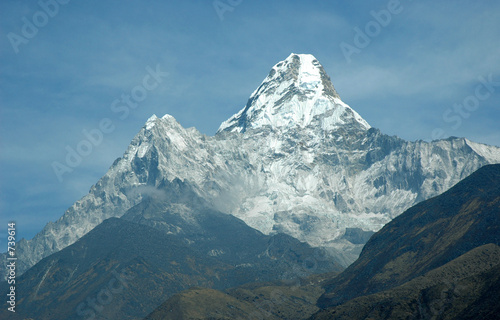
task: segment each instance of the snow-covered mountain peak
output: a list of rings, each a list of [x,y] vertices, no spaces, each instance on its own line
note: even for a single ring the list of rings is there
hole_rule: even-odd
[[[274,66],[259,88],[251,96],[246,107],[221,126],[221,133],[214,137],[204,135],[194,128],[185,128],[170,115],[151,117],[133,139],[125,152],[83,198],[74,203],[58,221],[49,224],[31,240],[21,240],[16,247],[19,275],[43,258],[72,244],[103,221],[111,217],[119,217],[147,197],[166,196],[174,204],[190,203],[190,196],[176,196],[165,188],[173,180],[185,182],[208,206],[237,217],[263,233],[286,233],[315,246],[328,246],[339,252],[347,265],[357,257],[368,231],[375,231],[414,204],[443,192],[482,166],[492,163],[500,163],[500,148],[475,143],[463,138],[453,138],[429,142],[408,142],[373,129],[353,110],[341,101],[323,68],[312,55],[293,55]],[[4,253],[0,259],[6,264],[6,257]]]
[[[329,79],[324,79],[326,73],[315,57],[309,54],[296,54],[292,53],[287,59],[273,66],[269,75],[264,81],[264,83],[285,78],[289,84],[293,83],[306,95],[313,95],[317,91],[325,90],[325,93],[334,97],[339,98],[339,97],[334,88],[328,88]],[[258,93],[258,89],[252,94],[254,95]]]
[[[153,128],[157,128],[158,131],[159,130],[167,131],[174,130],[178,131],[179,130],[183,130],[182,126],[180,124],[172,115],[166,114],[160,118],[154,114],[146,121],[146,122],[144,126],[145,130],[149,131],[153,130]],[[161,129],[158,129],[156,125],[160,124]]]
[[[334,130],[345,125],[353,125],[362,129],[369,129],[370,125],[358,114],[340,99],[329,77],[322,66],[314,56],[309,54],[296,54],[292,53],[288,58],[276,64],[262,83],[251,95],[245,108],[220,125],[218,132],[226,131],[233,132],[244,132],[250,129],[268,127],[274,130],[300,127],[302,128],[312,125],[325,130]]]

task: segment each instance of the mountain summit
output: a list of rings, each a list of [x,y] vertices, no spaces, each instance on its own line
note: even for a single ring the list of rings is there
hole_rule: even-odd
[[[315,57],[309,54],[292,54],[288,58],[275,65],[259,87],[250,97],[245,108],[226,121],[222,123],[218,131],[241,132],[268,126],[272,129],[313,126],[320,127],[325,130],[332,130],[344,125],[357,126],[366,130],[370,128],[369,124],[357,113],[341,100],[325,70]]]
[[[326,246],[336,249],[346,265],[354,261],[369,236],[414,204],[440,194],[482,166],[500,162],[500,148],[474,143],[461,137],[429,142],[421,141],[411,142],[381,133],[378,129],[372,128],[353,110],[342,102],[321,65],[313,56],[292,54],[285,60],[275,65],[264,81],[251,96],[245,108],[222,124],[215,137],[204,136],[194,128],[185,129],[171,116],[151,117],[134,138],[121,158],[116,159],[105,175],[90,189],[89,193],[72,205],[59,220],[50,223],[31,240],[21,240],[16,247],[19,275],[45,257],[70,245],[108,218],[123,216],[126,211],[150,197],[163,195],[166,183],[178,179],[189,185],[193,192],[212,208],[238,217],[251,227],[265,234],[284,233],[315,246]]]

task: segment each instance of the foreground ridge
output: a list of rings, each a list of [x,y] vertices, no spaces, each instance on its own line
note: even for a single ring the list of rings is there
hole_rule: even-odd
[[[473,319],[498,319],[500,291],[500,208],[498,200],[500,196],[500,165],[488,165],[481,168],[443,194],[415,205],[389,223],[368,241],[359,259],[341,274],[327,282],[323,286],[326,291],[317,302],[322,309],[313,319],[391,319],[414,318]]]

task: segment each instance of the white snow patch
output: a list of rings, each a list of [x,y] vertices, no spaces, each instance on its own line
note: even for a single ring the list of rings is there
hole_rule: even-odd
[[[154,113],[147,121],[145,125],[147,130],[151,130],[155,125],[158,118]]]
[[[137,155],[139,158],[143,158],[148,150],[149,149],[149,145],[150,144],[144,143],[140,145],[137,151]]]
[[[177,131],[173,130],[169,130],[167,135],[173,145],[175,145],[178,149],[183,150],[188,147],[187,146],[186,142],[184,139]]]
[[[465,139],[466,143],[478,154],[482,156],[490,163],[499,163],[497,159],[500,159],[500,148],[495,146],[490,146],[483,144],[473,142],[467,139]]]

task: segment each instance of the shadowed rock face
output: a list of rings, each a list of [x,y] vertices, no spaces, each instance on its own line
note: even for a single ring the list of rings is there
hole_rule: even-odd
[[[341,100],[321,65],[313,56],[294,54],[274,66],[259,88],[251,95],[245,108],[223,123],[215,137],[204,136],[193,128],[185,129],[171,116],[151,117],[132,141],[122,157],[116,160],[105,175],[91,188],[89,193],[70,207],[58,221],[50,223],[31,240],[21,240],[17,246],[19,275],[43,258],[72,244],[109,217],[119,217],[159,189],[163,182],[178,179],[189,183],[196,194],[211,208],[236,216],[252,227],[267,235],[277,231],[288,234],[313,246],[327,246],[334,249],[347,266],[355,260],[363,245],[359,239],[344,237],[348,228],[356,228],[365,231],[376,231],[412,205],[441,193],[485,164],[500,162],[500,149],[474,143],[466,139],[456,138],[430,142],[408,142],[396,137],[388,136],[373,128],[350,107]]]
[[[135,319],[144,317],[173,294],[194,286],[223,289],[257,281],[284,280],[327,271],[339,271],[343,269],[320,249],[314,248],[287,235],[281,234],[269,236],[251,228],[238,218],[208,208],[204,200],[198,197],[189,184],[176,179],[162,182],[159,188],[146,199],[132,208],[121,218],[111,218],[104,221],[74,244],[42,260],[20,277],[17,282],[17,316],[21,319],[29,317],[40,319],[77,319],[97,317],[112,319]],[[1,283],[0,292],[7,293],[6,283]],[[8,314],[0,312],[0,319]]]
[[[384,305],[391,302],[409,299],[416,304],[422,297],[435,296],[437,290],[441,290],[445,280],[458,286],[469,282],[468,275],[485,280],[467,291],[480,290],[473,294],[476,299],[467,303],[459,302],[465,307],[470,308],[481,303],[479,299],[486,291],[491,290],[488,277],[494,270],[498,270],[500,237],[500,165],[490,165],[482,168],[443,194],[414,206],[396,218],[369,239],[357,261],[337,277],[333,279],[325,285],[326,292],[319,300],[318,305],[323,308],[333,308],[324,315],[343,314],[349,309],[361,304],[369,308],[384,300]],[[401,295],[402,290],[409,286],[411,280],[414,285],[426,283],[431,285],[422,286],[421,295]],[[371,294],[377,294],[366,298],[352,299]],[[498,277],[492,277],[491,282],[496,283]],[[438,286],[433,290],[432,285]],[[442,270],[449,270],[448,274]]]
[[[500,308],[497,302],[500,297],[500,247],[493,244],[487,244],[474,249],[442,266],[433,270],[402,285],[382,292],[356,298],[341,305],[320,311],[314,303],[323,291],[321,281],[331,275],[318,275],[291,285],[277,282],[271,283],[250,284],[223,291],[202,288],[194,288],[175,295],[166,301],[148,316],[144,320],[191,319],[297,319],[319,319],[323,320],[340,319],[430,319],[434,318],[445,319],[496,319]]]

